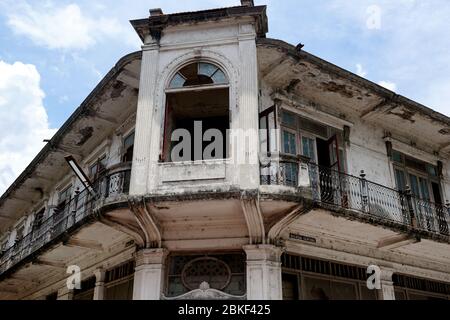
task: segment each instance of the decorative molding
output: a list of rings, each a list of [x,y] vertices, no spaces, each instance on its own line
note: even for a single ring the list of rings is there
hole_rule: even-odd
[[[167,297],[163,294],[161,298],[164,300],[246,300],[248,295],[238,296],[234,296],[218,290],[210,288],[210,286],[207,282],[203,282],[198,289],[189,292],[179,296],[175,297]]]
[[[117,128],[115,132],[116,136],[124,135],[127,132],[135,125],[136,121],[136,116],[137,112],[134,112]]]
[[[270,229],[268,233],[268,238],[271,243],[275,243],[280,240],[282,233],[298,218],[302,215],[310,211],[311,207],[302,204],[296,206],[282,219],[273,225]]]
[[[135,199],[130,199],[129,204],[131,209],[134,214],[136,221],[143,233],[145,237],[145,248],[161,248],[162,242],[161,228],[157,219],[149,208],[147,204],[144,199],[138,201]]]
[[[254,198],[248,199],[247,200],[244,196],[241,200],[241,205],[244,215],[248,229],[249,235],[249,244],[266,244],[266,236],[264,224],[264,220],[259,206],[259,200]]]
[[[196,272],[195,268],[195,264],[204,264],[202,269],[200,268],[201,271],[205,271],[205,269],[211,269],[206,275],[210,277],[217,275],[222,266],[222,271],[225,271],[226,275],[226,280],[220,285],[218,289],[223,290],[228,286],[232,279],[232,273],[230,267],[223,261],[213,257],[201,257],[190,261],[183,267],[181,274],[181,278],[183,285],[187,288],[191,290],[195,290],[193,285],[190,282],[189,276],[190,278],[189,272],[193,270]],[[211,266],[215,266],[212,269]]]

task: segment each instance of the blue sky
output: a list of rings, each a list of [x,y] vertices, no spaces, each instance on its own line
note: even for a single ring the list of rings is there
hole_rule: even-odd
[[[140,42],[128,20],[147,17],[149,8],[161,7],[165,13],[238,5],[239,0],[132,0],[99,0],[95,1],[81,0],[0,0],[0,131],[0,193],[28,163],[43,146],[42,139],[49,138],[78,106],[121,56],[139,49]],[[268,4],[269,37],[281,39],[293,44],[304,43],[307,51],[441,112],[450,116],[450,0],[370,0],[256,0],[255,4]]]

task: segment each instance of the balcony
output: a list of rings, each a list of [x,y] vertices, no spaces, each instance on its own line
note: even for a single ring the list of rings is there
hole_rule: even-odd
[[[314,203],[320,206],[334,210],[352,212],[367,219],[380,221],[385,224],[393,224],[417,231],[430,233],[434,235],[445,236],[450,236],[450,206],[434,203],[414,196],[409,188],[403,192],[369,181],[365,177],[364,171],[357,177],[311,163],[307,160],[287,155],[281,155],[280,157],[265,161],[261,166],[261,184],[283,186],[295,188],[302,187],[310,188]]]
[[[94,192],[91,192],[87,189],[75,192],[75,196],[62,207],[56,208],[51,208],[51,213],[48,218],[40,223],[33,226],[30,232],[1,254],[0,259],[0,275],[1,275],[29,257],[36,256],[42,250],[60,240],[64,235],[74,231],[94,217],[95,210],[104,204],[116,200],[121,197],[128,194],[131,170],[131,165],[127,163],[108,169],[94,184]]]

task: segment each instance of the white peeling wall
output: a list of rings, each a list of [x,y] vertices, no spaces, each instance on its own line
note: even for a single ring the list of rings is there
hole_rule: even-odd
[[[361,170],[364,170],[366,174],[366,179],[390,187],[395,187],[391,172],[391,164],[387,154],[385,142],[383,139],[384,133],[382,129],[357,120],[351,129],[350,140],[350,145],[347,149],[347,155],[348,173],[356,176],[360,175]]]

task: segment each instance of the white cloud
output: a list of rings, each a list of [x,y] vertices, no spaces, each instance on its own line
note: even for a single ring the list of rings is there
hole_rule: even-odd
[[[356,68],[357,72],[356,70],[357,75],[359,75],[361,77],[365,77],[367,75],[367,71],[363,68],[362,64],[358,64],[360,63],[356,64]]]
[[[17,5],[12,5],[7,14],[7,24],[16,34],[25,36],[32,40],[35,44],[46,47],[50,49],[86,49],[94,45],[105,38],[112,39],[121,39],[128,44],[136,42],[131,33],[130,28],[126,28],[114,18],[96,17],[92,17],[85,14],[77,4],[72,4],[57,7],[51,1],[45,6],[32,6],[25,1]]]
[[[0,194],[2,194],[13,181],[25,168],[44,145],[43,139],[48,139],[52,137],[56,130],[49,128],[48,118],[43,103],[45,95],[40,86],[40,75],[34,65],[26,64],[17,61],[12,65],[0,60],[0,127],[2,131],[0,137]]]
[[[377,83],[379,84],[379,85],[387,89],[392,91],[396,91],[397,90],[397,86],[396,83],[391,82],[387,81],[381,81]]]

